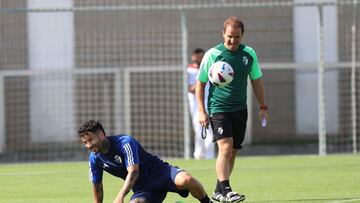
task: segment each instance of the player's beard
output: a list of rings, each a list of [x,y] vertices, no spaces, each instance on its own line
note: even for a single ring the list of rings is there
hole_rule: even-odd
[[[101,153],[107,153],[110,147],[110,143],[108,139],[106,137],[101,144],[100,149]]]

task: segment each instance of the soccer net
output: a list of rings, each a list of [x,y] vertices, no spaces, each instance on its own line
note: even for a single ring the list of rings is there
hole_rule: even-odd
[[[354,146],[358,149],[360,137],[359,110],[354,114],[354,109],[359,109],[359,59],[360,33],[350,34],[354,19],[359,19],[360,12],[354,12],[353,1],[290,1],[231,1],[163,1],[120,1],[22,0],[0,1],[0,161],[63,160],[77,160],[86,158],[87,152],[81,148],[76,132],[81,123],[89,119],[100,120],[104,125],[108,135],[126,133],[135,136],[147,150],[163,157],[190,157],[192,148],[192,131],[187,107],[185,70],[191,51],[196,48],[209,49],[222,41],[222,23],[228,16],[239,16],[245,23],[244,43],[256,49],[263,72],[267,102],[270,109],[271,120],[266,128],[261,128],[257,120],[258,105],[255,98],[249,93],[249,117],[247,139],[248,146],[299,146],[304,150],[290,149],[287,153],[317,153],[319,133],[319,94],[324,94],[325,147],[328,153],[353,153]],[[324,89],[318,89],[318,54],[324,54]],[[324,30],[324,49],[319,49],[318,27],[322,23]],[[323,21],[319,24],[318,5],[323,7]],[[354,49],[356,53],[354,72],[351,63]],[[354,22],[359,28],[359,21]]]

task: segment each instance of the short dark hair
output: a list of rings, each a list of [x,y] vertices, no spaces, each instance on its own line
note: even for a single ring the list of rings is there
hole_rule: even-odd
[[[193,50],[192,54],[203,54],[206,52],[204,50],[200,48],[197,48]]]
[[[227,18],[224,22],[223,27],[223,32],[225,33],[226,28],[229,26],[236,28],[240,28],[243,35],[245,31],[244,28],[244,24],[241,20],[236,17],[231,17]]]
[[[88,120],[83,123],[79,129],[78,132],[80,138],[88,134],[89,133],[96,133],[101,131],[105,134],[104,128],[103,128],[102,124],[98,121],[92,120]]]

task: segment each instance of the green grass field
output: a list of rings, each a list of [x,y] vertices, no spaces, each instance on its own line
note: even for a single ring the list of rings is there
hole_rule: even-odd
[[[360,202],[360,155],[337,155],[324,157],[314,156],[283,156],[261,157],[241,157],[237,159],[235,168],[232,175],[231,184],[234,190],[245,194],[247,198],[245,202],[327,202],[331,203],[352,202]],[[66,162],[64,163],[4,164],[0,165],[0,203],[81,203],[92,202],[91,184],[88,180],[88,162]],[[201,181],[209,194],[211,194],[216,180],[214,168],[215,160],[196,161],[192,160],[166,160],[185,169]],[[104,202],[112,202],[124,181],[106,174],[104,178],[104,187],[105,195]],[[178,201],[187,202],[198,202],[192,197],[184,199],[174,193],[169,193],[165,201],[171,203]]]

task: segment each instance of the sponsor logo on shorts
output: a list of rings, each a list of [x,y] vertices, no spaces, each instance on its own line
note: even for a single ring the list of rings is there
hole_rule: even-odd
[[[220,126],[217,130],[217,131],[221,136],[223,133],[223,128],[221,127]]]

